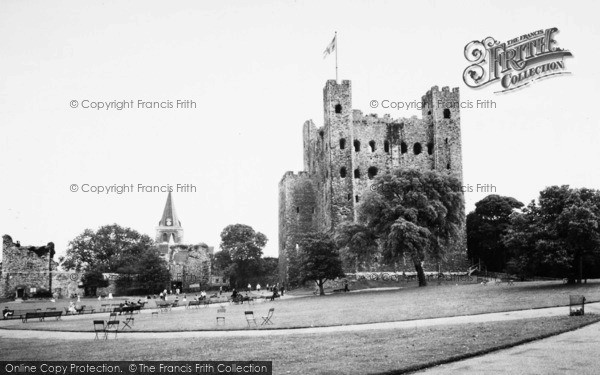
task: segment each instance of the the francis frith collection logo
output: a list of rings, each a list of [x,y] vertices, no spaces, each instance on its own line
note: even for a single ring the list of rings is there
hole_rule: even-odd
[[[496,40],[492,37],[488,37],[480,41],[473,41],[466,45],[464,52],[466,59],[473,64],[466,68],[463,74],[463,80],[469,87],[479,88],[498,81],[503,89],[495,92],[505,92],[520,88],[541,79],[570,73],[565,70],[564,58],[572,56],[571,52],[557,47],[554,38],[559,29],[553,27],[545,30],[541,29],[512,39],[503,43]]]

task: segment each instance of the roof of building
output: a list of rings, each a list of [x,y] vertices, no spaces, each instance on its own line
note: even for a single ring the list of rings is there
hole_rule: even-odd
[[[169,192],[161,220],[159,222],[159,226],[180,227],[181,227],[181,223],[176,213],[176,212],[172,197],[171,192]]]

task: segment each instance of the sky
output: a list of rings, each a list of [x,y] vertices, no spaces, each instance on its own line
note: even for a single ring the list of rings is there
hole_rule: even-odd
[[[598,108],[600,27],[595,18],[600,8],[597,2],[583,1],[576,7],[565,1],[535,1],[524,4],[518,1],[250,1],[128,1],[5,1],[0,2],[0,132],[3,141],[0,150],[0,231],[25,245],[40,246],[54,241],[59,256],[64,255],[68,242],[86,229],[117,223],[153,237],[167,197],[166,186],[193,185],[196,192],[173,191],[173,199],[188,243],[204,242],[218,249],[221,231],[229,224],[244,223],[265,234],[269,240],[263,255],[278,256],[278,184],[284,172],[303,169],[302,125],[308,118],[323,126],[322,90],[327,79],[335,79],[335,56],[323,57],[323,52],[337,31],[339,78],[352,80],[353,108],[395,118],[421,116],[418,110],[370,108],[371,100],[416,101],[433,86],[459,87],[462,101],[493,100],[497,107],[461,109],[464,185],[492,184],[496,194],[515,197],[526,204],[548,185],[567,185],[600,189]],[[521,90],[497,95],[498,84],[478,89],[468,88],[461,77],[469,64],[463,53],[467,43],[491,36],[503,42],[535,30],[557,27],[556,44],[574,54],[564,62],[570,74],[542,80]],[[176,107],[177,100],[194,100],[196,108],[137,108],[139,102],[170,102]],[[135,108],[114,109],[81,108],[97,102],[132,102]],[[132,186],[133,192],[83,192],[94,186]],[[467,212],[488,193],[475,191],[465,193]],[[138,191],[138,186],[158,186],[158,192]]]

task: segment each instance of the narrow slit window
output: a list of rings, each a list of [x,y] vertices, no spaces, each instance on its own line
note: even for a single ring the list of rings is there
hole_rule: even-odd
[[[407,144],[405,142],[401,142],[401,154],[403,154],[407,153],[408,149]]]
[[[427,148],[429,156],[430,155],[432,155],[434,150],[434,144],[431,142],[427,144]]]
[[[340,176],[341,178],[345,178],[347,174],[346,167],[342,167],[340,170]]]
[[[339,142],[340,146],[340,149],[345,149],[346,143],[346,142],[345,138],[341,138]]]
[[[354,144],[355,152],[360,152],[360,141],[356,140],[355,139]]]
[[[376,148],[376,144],[375,141],[370,141],[369,144],[370,150],[371,152],[375,152]]]
[[[390,151],[390,146],[389,141],[385,140],[387,141],[384,141],[384,152],[389,153]]]
[[[358,168],[354,170],[354,178],[359,179],[360,177],[360,172]]]

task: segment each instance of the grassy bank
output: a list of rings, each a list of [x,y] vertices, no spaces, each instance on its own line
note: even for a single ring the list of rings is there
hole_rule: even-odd
[[[411,370],[487,352],[577,328],[600,320],[600,316],[589,315],[581,317],[553,317],[477,324],[384,331],[369,331],[346,333],[252,337],[173,339],[129,339],[122,335],[118,340],[94,341],[92,333],[89,340],[56,340],[0,339],[0,347],[4,360],[195,360],[272,360],[275,374],[363,374],[402,370]]]

